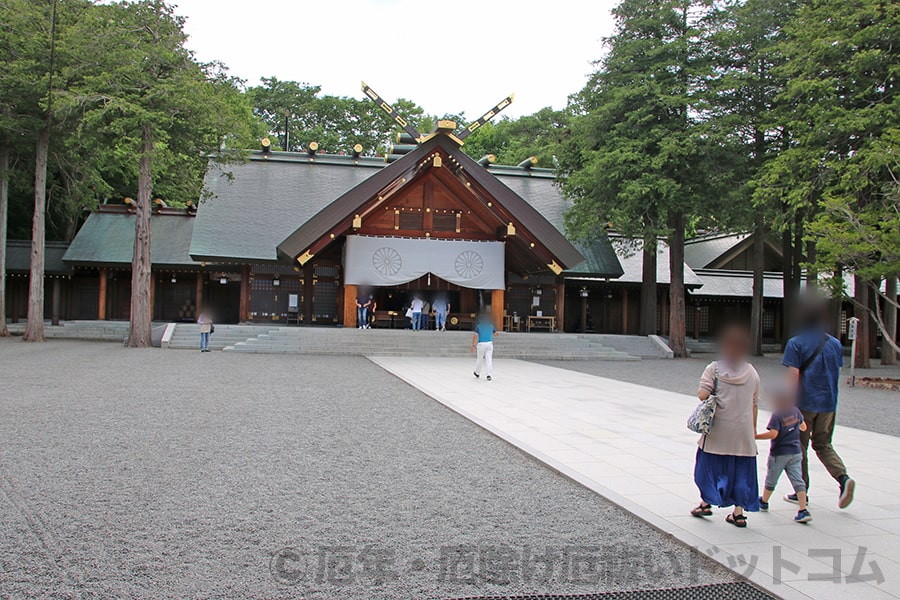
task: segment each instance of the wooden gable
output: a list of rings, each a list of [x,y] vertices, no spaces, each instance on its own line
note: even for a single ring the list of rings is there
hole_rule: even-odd
[[[361,217],[356,232],[365,235],[391,235],[407,237],[429,237],[445,239],[494,240],[506,236],[505,224],[495,215],[485,210],[473,193],[450,175],[441,167],[424,168],[419,176],[399,190],[388,199],[379,203],[378,208]]]
[[[429,140],[331,203],[279,245],[279,254],[302,264],[348,234],[373,235],[468,240],[499,240],[507,243],[507,264],[510,270],[522,275],[550,271],[556,274],[582,261],[583,257],[560,232],[529,204],[460,150],[458,141],[447,135],[436,134]]]

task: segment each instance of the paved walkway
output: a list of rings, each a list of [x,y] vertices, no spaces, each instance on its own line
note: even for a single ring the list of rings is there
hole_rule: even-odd
[[[817,461],[811,461],[813,523],[805,526],[791,522],[797,507],[775,499],[770,512],[749,515],[750,528],[742,530],[723,523],[727,511],[720,510],[710,519],[696,519],[687,514],[699,501],[691,478],[696,438],[683,424],[697,401],[690,396],[517,360],[496,360],[494,381],[477,380],[470,374],[474,361],[459,358],[375,358],[371,360],[428,395],[687,544],[696,547],[757,584],[787,600],[866,599],[900,598],[900,472],[895,465],[900,454],[900,438],[843,427],[836,429],[836,444],[858,483],[856,502],[846,511],[837,510],[837,487]],[[764,476],[767,443],[761,442],[760,479]],[[777,498],[791,490],[784,476],[776,492]],[[761,411],[760,420],[764,425],[769,415]]]

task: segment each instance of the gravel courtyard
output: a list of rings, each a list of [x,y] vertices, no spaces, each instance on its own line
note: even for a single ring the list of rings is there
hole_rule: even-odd
[[[677,360],[655,360],[635,362],[569,361],[543,361],[542,364],[692,395],[696,393],[700,374],[708,363],[716,358],[712,355],[698,355],[689,359]],[[838,424],[889,435],[900,435],[900,393],[896,392],[862,387],[850,388],[846,382],[849,376],[849,368],[845,367],[842,372],[839,394]],[[763,385],[785,375],[780,356],[770,355],[763,357],[754,357],[751,361],[759,371]],[[891,377],[900,378],[900,367],[880,367],[874,359],[872,369],[857,370],[857,376]],[[767,405],[764,393],[761,404]]]
[[[362,358],[261,355],[124,349],[116,344],[56,341],[38,345],[0,338],[0,531],[0,598],[438,598],[530,592],[565,593],[674,586],[731,581],[734,576],[448,410]]]

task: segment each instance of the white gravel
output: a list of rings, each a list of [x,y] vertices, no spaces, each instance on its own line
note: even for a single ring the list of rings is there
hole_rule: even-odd
[[[125,349],[115,344],[57,341],[37,345],[0,338],[0,598],[435,598],[531,592],[564,593],[690,585],[734,580],[734,576],[434,402],[361,357],[311,357]]]

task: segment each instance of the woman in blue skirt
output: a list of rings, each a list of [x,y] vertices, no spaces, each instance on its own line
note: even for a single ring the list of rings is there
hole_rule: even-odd
[[[709,434],[700,437],[695,463],[694,480],[700,492],[701,502],[691,513],[695,517],[712,516],[712,506],[735,507],[725,520],[738,527],[747,527],[747,519],[743,511],[757,512],[759,508],[757,461],[757,447],[755,436],[760,382],[758,373],[746,360],[749,343],[749,332],[742,326],[732,325],[723,329],[719,338],[721,358],[707,366],[700,380],[698,395],[702,401],[715,392],[718,399],[716,411]]]

